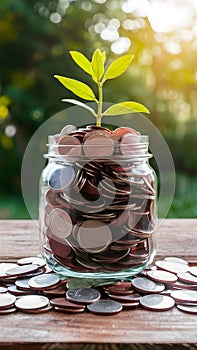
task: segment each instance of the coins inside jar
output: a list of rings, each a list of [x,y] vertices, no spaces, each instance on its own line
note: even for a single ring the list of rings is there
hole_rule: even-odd
[[[45,247],[49,247],[47,255],[66,268],[78,272],[116,272],[136,268],[141,268],[148,263],[154,253],[152,237],[155,227],[155,208],[156,192],[154,176],[146,162],[149,157],[147,141],[136,130],[129,128],[118,128],[113,132],[105,128],[90,125],[85,128],[76,129],[70,126],[62,132],[53,145],[57,153],[57,160],[54,161],[54,165],[48,173],[43,199],[43,207],[45,211],[44,220],[41,226],[45,236]]]

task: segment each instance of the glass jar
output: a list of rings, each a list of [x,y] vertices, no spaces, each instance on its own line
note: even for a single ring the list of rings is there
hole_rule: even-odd
[[[107,129],[88,126],[79,130],[71,131],[68,135],[61,137],[59,135],[49,136],[48,151],[44,156],[49,161],[42,173],[40,181],[40,199],[39,216],[41,252],[48,265],[61,276],[94,279],[123,279],[137,274],[146,268],[153,260],[155,253],[155,234],[157,214],[156,196],[157,184],[156,175],[149,163],[149,158],[153,156],[148,152],[148,136],[142,136],[138,133],[134,134],[128,133],[120,137]]]

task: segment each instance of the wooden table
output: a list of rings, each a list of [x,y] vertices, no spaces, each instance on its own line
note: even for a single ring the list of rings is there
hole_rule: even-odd
[[[96,349],[101,350],[105,349],[111,350],[122,349],[126,350],[135,349],[186,349],[184,344],[190,344],[190,349],[195,349],[197,341],[197,316],[184,313],[174,307],[172,310],[164,312],[155,312],[139,309],[121,312],[115,316],[98,316],[91,314],[63,314],[52,311],[48,313],[32,315],[18,312],[14,314],[0,316],[0,350],[14,349],[19,350],[24,349],[49,350],[78,349],[91,350]],[[169,219],[164,221],[157,234],[157,260],[166,256],[176,256],[184,258],[191,262],[197,262],[197,219]],[[19,258],[34,255],[39,253],[39,240],[38,229],[34,222],[30,221],[12,221],[0,220],[1,246],[1,261],[15,261]]]

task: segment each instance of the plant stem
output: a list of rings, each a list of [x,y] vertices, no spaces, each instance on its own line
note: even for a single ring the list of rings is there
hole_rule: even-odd
[[[103,97],[102,86],[101,82],[98,82],[99,98],[98,107],[97,122],[96,126],[99,126],[100,128],[101,124],[102,110],[103,101]]]

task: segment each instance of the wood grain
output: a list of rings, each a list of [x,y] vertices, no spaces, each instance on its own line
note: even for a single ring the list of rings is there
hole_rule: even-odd
[[[174,307],[172,310],[164,312],[153,312],[141,309],[126,311],[121,312],[115,316],[104,317],[86,313],[73,315],[57,313],[54,311],[44,314],[31,315],[18,312],[14,314],[2,316],[0,318],[0,349],[21,349],[39,349],[47,350],[66,349],[71,349],[71,344],[77,349],[76,344],[101,343],[106,345],[109,344],[141,344],[145,343],[150,344],[186,344],[184,343],[193,344],[197,343],[197,317],[193,315],[183,313]],[[169,219],[164,221],[157,233],[157,259],[167,256],[177,256],[185,258],[191,261],[197,261],[197,219]],[[39,238],[38,227],[31,221],[12,221],[0,220],[1,254],[1,261],[14,261],[21,257],[35,255],[39,253]],[[108,349],[114,349],[109,345]],[[104,346],[98,349],[103,350]]]

